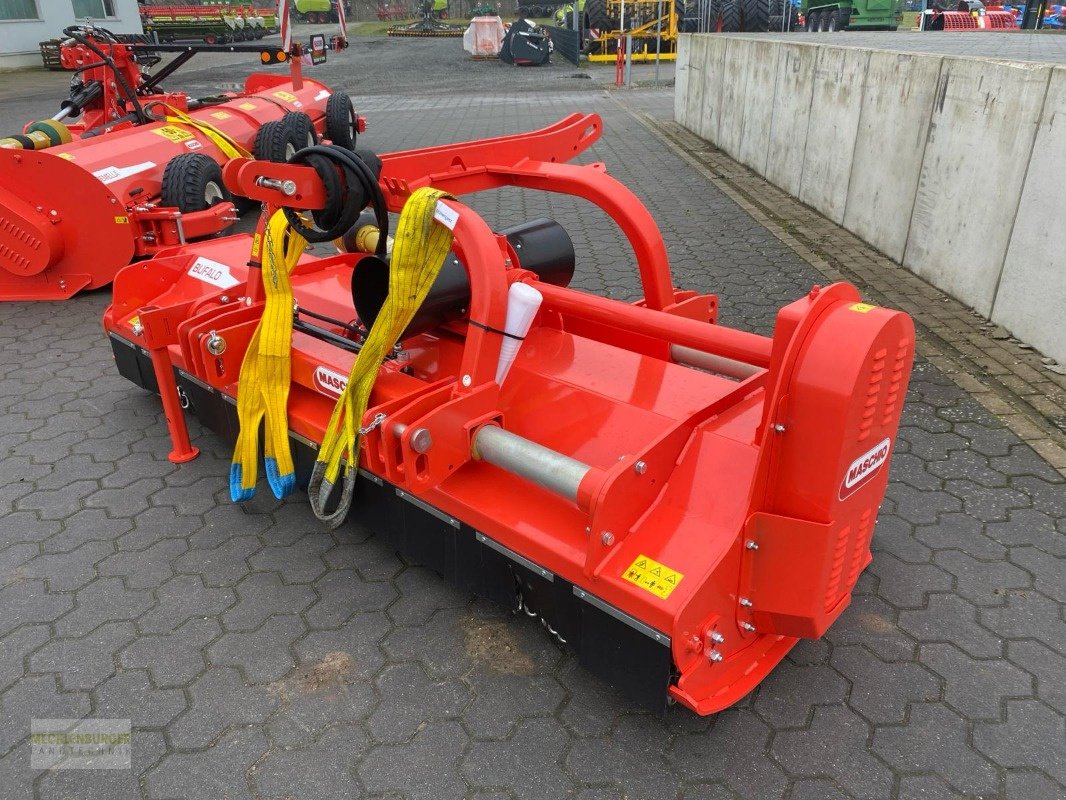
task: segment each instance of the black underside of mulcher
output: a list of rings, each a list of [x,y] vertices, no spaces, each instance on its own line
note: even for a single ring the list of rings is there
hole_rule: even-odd
[[[386,541],[409,562],[431,568],[459,588],[478,594],[513,610],[540,617],[544,624],[577,655],[581,665],[646,709],[661,710],[666,704],[668,687],[673,677],[669,638],[598,599],[594,593],[570,583],[468,526],[363,470],[356,486],[350,519]],[[235,401],[183,372],[175,370],[179,393],[186,411],[227,441],[235,441],[239,429]],[[116,335],[110,336],[118,373],[140,387],[158,394],[158,386],[147,352]],[[305,489],[314,463],[317,446],[301,437],[290,436],[299,487]]]

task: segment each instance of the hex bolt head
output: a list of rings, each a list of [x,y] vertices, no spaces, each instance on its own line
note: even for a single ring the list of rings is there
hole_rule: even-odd
[[[637,461],[634,465],[634,470],[637,475],[641,475],[645,474],[647,470],[647,466],[646,462],[642,461]]]
[[[715,643],[718,644],[724,643],[725,637],[720,632],[715,630],[709,633],[709,639]]]
[[[613,545],[615,541],[615,537],[613,533],[609,531],[604,531],[601,536],[601,541],[604,546],[609,547]]]
[[[712,650],[708,652],[708,659],[713,662],[722,662],[723,658],[722,654],[716,650]]]
[[[743,607],[750,608],[753,604],[749,598],[743,597],[739,599],[739,604]]]
[[[759,549],[758,543],[753,540],[748,539],[745,543],[746,549],[754,551]]]

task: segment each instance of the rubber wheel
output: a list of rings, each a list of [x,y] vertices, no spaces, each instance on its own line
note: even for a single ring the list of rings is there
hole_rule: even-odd
[[[294,143],[299,143],[299,149],[317,144],[317,135],[313,124],[309,116],[303,112],[286,112],[282,118],[281,123],[291,131]]]
[[[618,29],[619,21],[617,17],[610,17],[606,0],[587,0],[585,8],[585,29],[596,29],[601,33]]]
[[[836,32],[838,29],[838,17],[836,11],[830,11],[823,14],[824,26],[824,30],[828,32]]]
[[[831,9],[829,10],[825,10],[819,13],[818,18],[818,26],[817,30],[820,32],[827,32],[829,29],[829,23],[830,17],[835,17],[835,12]]]
[[[350,97],[343,93],[334,93],[327,99],[325,122],[325,135],[333,144],[349,150],[354,150],[357,136],[356,125],[356,113]]]
[[[768,23],[768,31],[773,32],[782,32],[784,18],[780,15],[770,15]]]
[[[744,0],[743,9],[743,30],[746,32],[764,32],[768,30],[768,23],[769,11],[768,0]]]
[[[221,168],[213,159],[206,155],[198,153],[177,155],[166,164],[162,180],[161,198],[162,206],[175,207],[183,214],[205,210],[217,203],[231,199],[223,181]]]
[[[820,20],[820,15],[817,11],[813,13],[809,13],[806,17],[805,24],[805,30],[808,32],[817,32]]]
[[[740,0],[721,0],[721,20],[722,24],[721,28],[722,32],[736,33],[742,31],[742,16]]]
[[[850,8],[838,8],[836,16],[837,31],[842,31],[846,29],[850,19]]]
[[[277,162],[287,162],[298,150],[303,148],[305,141],[295,140],[291,129],[278,121],[272,121],[262,125],[257,133],[253,148],[253,153],[256,159]]]

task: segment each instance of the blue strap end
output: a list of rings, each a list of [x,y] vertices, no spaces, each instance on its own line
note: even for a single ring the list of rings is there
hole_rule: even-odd
[[[235,503],[242,502],[252,499],[255,493],[255,488],[253,487],[246,489],[242,488],[242,466],[239,464],[232,464],[230,472],[230,491],[231,501]]]
[[[268,456],[265,460],[265,469],[269,485],[277,499],[283,499],[294,492],[296,483],[295,477],[295,473],[288,473],[283,475],[279,474],[278,467],[276,459]]]

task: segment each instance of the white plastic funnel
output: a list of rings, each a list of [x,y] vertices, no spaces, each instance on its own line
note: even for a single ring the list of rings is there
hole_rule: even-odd
[[[508,335],[503,338],[495,381],[501,386],[505,379],[522,343],[521,339],[526,336],[543,300],[541,293],[527,283],[516,282],[511,285],[508,294],[508,303],[505,330]]]

